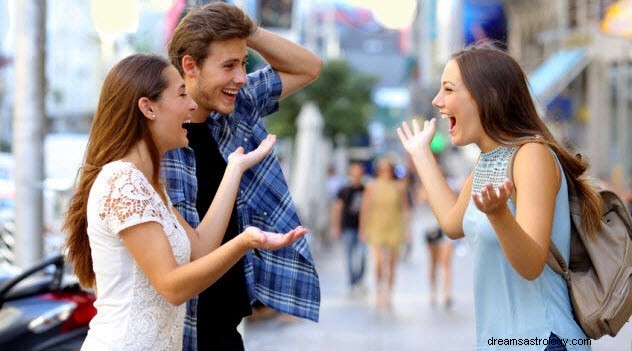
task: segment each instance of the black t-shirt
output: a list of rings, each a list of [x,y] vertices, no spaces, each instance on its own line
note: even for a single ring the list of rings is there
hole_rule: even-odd
[[[361,206],[363,194],[365,189],[363,185],[357,187],[347,186],[340,190],[338,197],[343,203],[343,209],[341,221],[341,227],[344,228],[358,229],[359,223],[359,214]]]
[[[227,318],[243,317],[252,314],[246,285],[243,258],[216,282],[200,294],[200,298],[198,302],[198,330],[208,332],[206,325],[215,322],[208,319],[222,320]],[[198,189],[196,207],[201,220],[207,212],[218,189],[227,165],[221,154],[215,141],[206,123],[190,123],[184,125],[188,132],[189,145],[195,152]],[[239,232],[235,205],[233,209],[222,244],[234,238]]]

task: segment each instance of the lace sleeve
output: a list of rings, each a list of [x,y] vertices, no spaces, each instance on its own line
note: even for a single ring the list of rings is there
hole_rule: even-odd
[[[161,223],[161,213],[158,207],[159,203],[156,200],[157,195],[155,191],[141,172],[132,167],[127,167],[116,171],[105,180],[105,190],[99,204],[99,217],[113,233],[117,234],[121,231],[132,226],[142,223],[153,221]]]

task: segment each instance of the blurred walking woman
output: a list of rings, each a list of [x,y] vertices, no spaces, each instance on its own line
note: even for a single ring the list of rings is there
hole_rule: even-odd
[[[399,180],[394,177],[393,163],[387,158],[382,158],[377,161],[376,178],[367,185],[362,202],[359,220],[359,237],[370,246],[373,259],[375,263],[376,305],[381,306],[390,306],[399,254],[404,241],[405,233],[408,227],[408,218],[409,210],[407,196],[404,182]]]
[[[449,119],[449,131],[453,143],[458,146],[475,143],[481,150],[478,162],[458,197],[452,192],[435,161],[429,146],[435,131],[435,120],[425,121],[423,129],[413,120],[412,131],[405,121],[398,133],[406,151],[411,155],[426,191],[432,209],[446,235],[453,239],[465,236],[473,250],[476,322],[477,326],[477,350],[506,350],[507,346],[500,346],[492,339],[541,340],[511,347],[512,350],[589,350],[591,346],[561,345],[560,339],[578,340],[587,338],[573,318],[565,280],[545,265],[550,242],[554,243],[568,262],[570,246],[570,219],[566,174],[580,197],[583,209],[584,227],[590,230],[598,225],[601,205],[596,193],[582,176],[588,167],[586,162],[572,155],[557,142],[536,112],[523,71],[513,58],[488,44],[480,44],[456,53],[445,67],[439,92],[432,102],[443,118]]]
[[[229,218],[242,173],[270,152],[275,140],[274,136],[269,136],[257,149],[245,154],[241,147],[231,154],[223,180],[209,211],[197,229],[191,228],[171,205],[160,179],[160,159],[165,151],[187,145],[186,130],[182,127],[197,105],[186,93],[184,83],[177,70],[163,58],[157,55],[139,54],[127,57],[112,68],[104,82],[89,138],[85,162],[79,175],[79,182],[65,219],[64,228],[68,233],[67,243],[68,257],[81,284],[95,289],[97,314],[91,322],[83,350],[181,350],[185,310],[184,303],[212,284],[251,248],[276,249],[290,244],[306,233],[300,226],[284,235],[263,232],[252,226],[226,244],[219,246]]]

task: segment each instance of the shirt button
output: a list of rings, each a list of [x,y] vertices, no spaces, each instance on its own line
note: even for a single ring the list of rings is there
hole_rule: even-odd
[[[244,141],[247,142],[249,140],[246,138],[244,138]]]
[[[263,216],[267,216],[267,212],[262,213],[265,215]]]

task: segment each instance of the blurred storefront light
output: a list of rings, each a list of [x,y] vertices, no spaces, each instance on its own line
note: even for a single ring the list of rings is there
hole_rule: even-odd
[[[411,25],[416,11],[417,4],[417,0],[394,0],[390,1],[378,0],[345,0],[349,5],[366,8],[371,10],[376,20],[384,27],[390,29],[404,29]]]
[[[632,38],[632,0],[619,0],[608,7],[606,11],[603,19],[601,22],[601,28],[604,33],[617,36],[622,36],[628,38]]]
[[[168,11],[173,5],[175,1],[173,0],[145,0],[145,7],[150,10],[161,13]]]
[[[107,39],[111,39],[123,33],[135,33],[138,28],[140,8],[138,0],[92,0],[91,5],[92,5],[91,14],[97,31],[102,40]]]
[[[101,41],[101,45],[102,57],[104,65],[104,72],[107,72],[117,57],[116,43],[119,37],[125,33],[134,34],[138,29],[139,24],[140,6],[138,0],[91,0],[91,15],[97,32]]]

